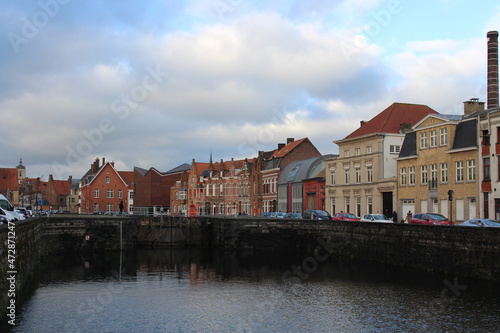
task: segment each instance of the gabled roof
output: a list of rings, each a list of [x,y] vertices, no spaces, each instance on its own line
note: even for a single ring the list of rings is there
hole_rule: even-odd
[[[52,183],[54,187],[55,191],[57,195],[70,195],[71,191],[71,182],[67,180],[53,180]]]
[[[191,166],[189,164],[185,163],[184,163],[164,173],[167,174],[176,173],[188,170],[190,170]]]
[[[14,168],[0,168],[0,190],[9,190],[13,191],[18,189],[18,169]]]
[[[280,149],[276,149],[270,157],[269,159],[285,157],[284,156],[287,154],[307,139],[308,138],[302,138],[304,139],[297,140],[290,143],[286,145],[282,148]]]
[[[117,171],[117,172],[122,179],[126,185],[129,185],[134,182],[133,177],[133,171]]]
[[[416,144],[416,133],[417,132],[414,131],[406,133],[399,155],[399,158],[408,157],[417,155]]]
[[[407,124],[414,125],[427,115],[431,113],[438,114],[436,111],[425,105],[402,103],[393,103],[393,104],[367,122],[366,122],[353,132],[344,138],[344,140],[374,133],[393,133],[397,134],[400,133],[400,126],[405,123]]]

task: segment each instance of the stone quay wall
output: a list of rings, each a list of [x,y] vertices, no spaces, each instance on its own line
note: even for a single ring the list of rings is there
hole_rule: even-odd
[[[329,222],[302,220],[293,221],[285,220],[239,219],[209,219],[208,223],[212,223],[212,244],[217,247],[234,250],[261,251],[267,253],[278,251],[291,251],[312,252],[318,249],[327,249],[332,254],[429,271],[496,281],[500,281],[500,228],[485,228],[450,226],[418,225],[364,222],[345,222],[341,221]]]

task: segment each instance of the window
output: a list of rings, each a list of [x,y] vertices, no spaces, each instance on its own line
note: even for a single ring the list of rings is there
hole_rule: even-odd
[[[94,189],[94,198],[99,198],[99,189]]]
[[[122,198],[123,196],[123,192],[120,188],[118,191],[118,198]]]
[[[427,169],[427,165],[422,165],[421,168],[421,184],[427,184],[428,182],[428,176]]]
[[[331,207],[332,215],[335,214],[336,210],[335,201],[335,197],[331,197]]]
[[[436,147],[437,145],[437,137],[436,130],[431,130],[430,133],[430,147]]]
[[[108,212],[112,212],[113,210],[113,204],[107,204],[106,207],[106,211]]]
[[[345,184],[350,184],[350,171],[349,169],[345,169]]]
[[[475,160],[468,160],[467,163],[467,180],[470,181],[475,181],[476,177],[475,174],[476,170],[475,165]]]
[[[373,210],[373,200],[372,196],[367,196],[367,212],[368,214],[372,214]]]
[[[367,182],[370,183],[372,182],[373,176],[373,170],[371,165],[369,166],[367,166]]]
[[[441,170],[441,175],[440,179],[441,183],[447,183],[448,181],[448,168],[447,163],[442,163],[440,164]]]
[[[367,146],[366,149],[366,153],[368,154],[372,153],[372,146]]]
[[[398,145],[390,145],[390,153],[399,153],[400,151],[400,146]]]
[[[110,183],[110,177],[106,177],[105,179],[105,183],[108,184]]]
[[[415,167],[410,167],[408,168],[409,180],[409,185],[415,185]]]
[[[99,210],[99,204],[98,203],[94,203],[93,208],[94,206],[94,212],[100,211]]]
[[[185,200],[186,198],[187,191],[186,191],[183,189],[179,191],[179,200]]]
[[[114,190],[110,189],[108,189],[107,192],[107,198],[114,198]]]
[[[350,156],[349,151],[350,150],[344,150],[344,157],[349,157]]]
[[[130,191],[129,194],[129,199],[133,199],[134,197],[134,191]]]
[[[360,184],[361,182],[361,169],[358,167],[356,167],[355,170],[355,180],[356,184]]]
[[[463,182],[464,178],[464,166],[463,161],[457,161],[456,164],[456,181],[459,182]]]
[[[420,149],[426,149],[427,147],[427,134],[426,132],[422,132],[421,134],[420,132]]]
[[[401,168],[400,171],[400,185],[402,186],[406,186],[407,182],[406,175],[406,168]]]
[[[485,181],[489,181],[491,180],[491,176],[490,171],[491,170],[490,165],[490,159],[489,157],[487,158],[483,158],[483,165],[484,179]]]
[[[360,148],[355,148],[355,155],[358,156],[362,153],[360,153]]]
[[[350,197],[345,197],[345,212],[350,212]]]
[[[357,197],[356,198],[356,216],[361,216],[361,197],[359,196]]]
[[[447,132],[447,128],[444,128],[440,129],[440,145],[442,146],[446,146],[448,141]]]
[[[431,164],[430,169],[430,177],[431,185],[430,185],[432,189],[437,189],[437,185],[438,171],[437,164]]]
[[[331,175],[331,184],[334,185],[335,185],[336,180],[335,177],[335,169],[330,169]]]

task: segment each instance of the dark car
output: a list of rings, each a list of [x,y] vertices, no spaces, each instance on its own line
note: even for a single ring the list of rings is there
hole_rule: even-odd
[[[350,213],[346,213],[342,212],[340,213],[336,213],[332,218],[332,220],[337,221],[359,221],[360,219],[354,215]]]
[[[491,219],[481,219],[477,218],[479,219],[471,219],[463,222],[460,226],[464,226],[481,227],[500,227],[500,221]]]
[[[301,219],[304,217],[301,215],[303,214],[290,212],[285,214],[285,218],[292,218]]]
[[[323,210],[305,210],[302,215],[304,219],[324,220],[332,221],[331,220],[331,215],[327,212]]]
[[[412,224],[416,224],[437,225],[454,225],[454,222],[449,220],[449,219],[442,215],[437,213],[417,213],[410,219],[409,223]]]

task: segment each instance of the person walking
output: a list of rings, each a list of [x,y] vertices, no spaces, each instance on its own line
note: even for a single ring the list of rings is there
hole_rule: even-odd
[[[392,214],[392,219],[393,223],[398,223],[397,214],[395,210]]]
[[[406,216],[406,223],[409,223],[411,218],[412,218],[412,214],[411,210],[409,211],[408,212]]]

